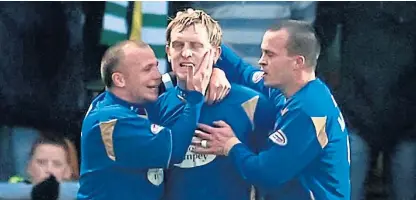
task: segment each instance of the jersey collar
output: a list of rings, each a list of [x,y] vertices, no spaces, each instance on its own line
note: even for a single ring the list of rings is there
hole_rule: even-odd
[[[105,93],[106,93],[106,97],[105,98],[109,100],[113,103],[121,105],[141,115],[146,115],[147,117],[147,112],[144,107],[145,107],[145,105],[137,104],[128,102],[118,97],[111,92],[107,90]]]

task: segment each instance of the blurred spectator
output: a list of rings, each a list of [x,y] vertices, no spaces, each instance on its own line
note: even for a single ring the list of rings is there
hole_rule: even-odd
[[[374,152],[377,157],[383,151],[385,167],[390,173],[387,183],[391,199],[416,199],[416,144],[415,140],[416,128],[414,121],[416,114],[416,94],[413,88],[416,84],[415,48],[416,36],[416,2],[319,2],[316,25],[324,47],[330,47],[336,35],[340,36],[340,69],[334,69],[340,73],[329,73],[326,78],[331,83],[335,93],[335,97],[339,103],[351,131],[351,168],[352,200],[364,199],[364,186],[370,166],[371,156]],[[327,50],[327,55],[320,59],[327,59],[328,54],[338,54]]]
[[[0,126],[4,126],[1,136],[1,144],[0,179],[6,180],[12,173],[26,178],[25,172],[30,146],[38,135],[39,130],[58,130],[60,134],[73,133],[79,133],[80,123],[86,109],[86,91],[84,85],[86,67],[84,63],[85,44],[84,33],[85,16],[83,8],[83,2],[10,2],[0,2],[0,43],[2,47],[0,51],[0,110],[2,114],[0,118]],[[87,43],[91,46],[96,44]]]
[[[248,62],[253,65],[258,66],[257,64],[261,54],[260,50],[260,46],[264,32],[274,24],[278,19],[293,19],[307,21],[312,23],[315,19],[316,9],[316,2],[310,1],[293,1],[291,2],[283,1],[220,1],[216,2],[206,1],[192,2],[193,7],[202,9],[212,16],[215,19],[219,21],[223,31],[223,41],[226,43]]]
[[[74,180],[78,180],[79,174],[78,159],[75,147],[72,142],[67,139],[59,137],[42,136],[37,139],[33,145],[30,151],[29,155],[29,161],[27,165],[27,171],[30,177],[30,181],[26,181],[35,185],[49,178],[51,175],[55,177],[58,182]],[[10,179],[11,182],[21,181],[22,179],[17,176]]]
[[[69,180],[71,176],[72,172],[70,167],[70,163],[69,148],[65,140],[54,138],[50,138],[42,137],[37,140],[32,147],[30,154],[30,160],[27,168],[31,178],[31,182],[34,184],[37,184],[48,178],[51,175],[55,176],[58,181]]]

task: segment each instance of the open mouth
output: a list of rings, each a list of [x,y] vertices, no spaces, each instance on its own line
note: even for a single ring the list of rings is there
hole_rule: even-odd
[[[180,67],[182,68],[187,67],[192,67],[196,66],[192,63],[180,63]]]
[[[158,91],[158,87],[160,86],[156,85],[158,86],[147,86],[147,88],[157,92]]]

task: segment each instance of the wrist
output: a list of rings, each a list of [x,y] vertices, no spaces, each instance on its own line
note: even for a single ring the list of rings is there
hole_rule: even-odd
[[[233,138],[228,139],[224,146],[224,155],[227,156],[228,156],[229,153],[232,148],[237,144],[241,143],[241,141],[239,141],[239,139],[235,137],[231,137]]]

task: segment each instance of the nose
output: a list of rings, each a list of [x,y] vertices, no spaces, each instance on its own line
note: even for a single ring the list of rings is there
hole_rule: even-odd
[[[263,57],[263,56],[259,59],[258,64],[263,68],[265,68],[263,67],[267,65],[267,64]]]
[[[155,76],[155,79],[160,80],[161,80],[162,77],[159,71],[158,71]]]
[[[192,53],[191,49],[190,49],[187,47],[186,46],[182,52],[182,57],[187,58],[192,57]]]
[[[47,165],[43,167],[45,173],[49,175],[52,174],[53,168],[52,162],[48,162],[48,164]]]
[[[155,80],[160,80],[161,82],[162,77],[160,72],[159,71],[158,67],[157,66],[152,74],[152,78]]]

